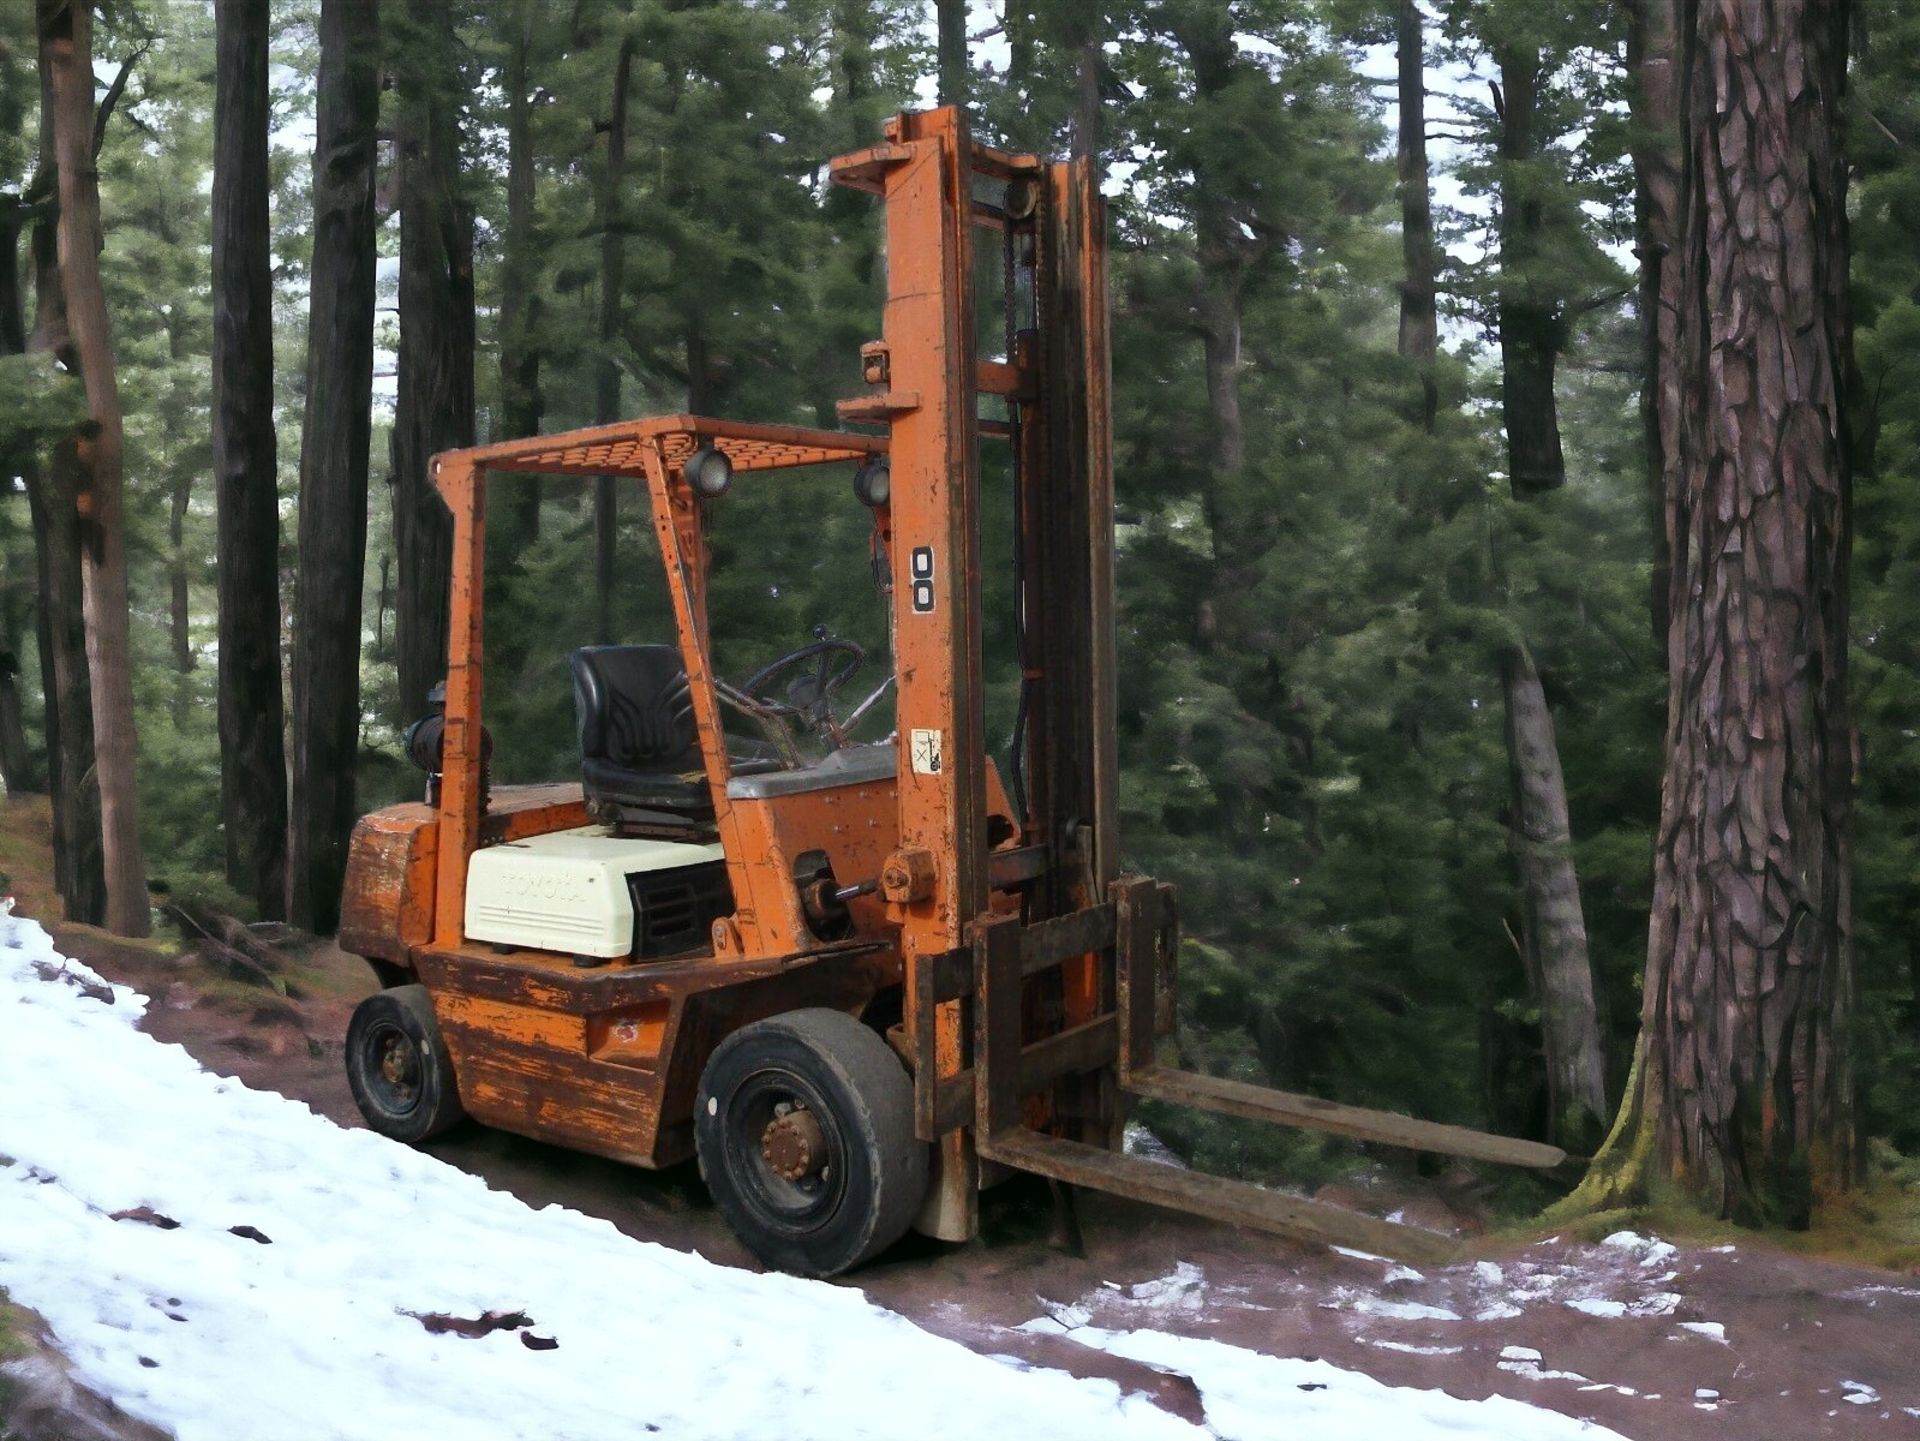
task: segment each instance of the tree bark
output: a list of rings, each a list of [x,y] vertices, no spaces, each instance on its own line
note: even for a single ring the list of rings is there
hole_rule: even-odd
[[[939,105],[966,105],[970,97],[970,64],[967,25],[968,0],[936,0],[937,56],[937,96]]]
[[[21,667],[17,650],[12,640],[0,640],[0,785],[9,797],[21,794],[41,792],[41,780],[27,736],[18,682]]]
[[[394,527],[398,564],[395,628],[398,669],[398,722],[422,712],[430,689],[444,676],[448,639],[452,522],[429,473],[431,458],[441,451],[472,445],[474,434],[474,314],[472,210],[460,187],[459,124],[456,96],[462,90],[449,0],[407,0],[406,11],[415,42],[396,69],[400,96],[399,161],[401,224],[396,415],[392,433]]]
[[[1678,406],[1659,397],[1675,387],[1680,267],[1673,257],[1681,219],[1681,161],[1677,123],[1679,59],[1676,50],[1674,0],[1633,0],[1629,11],[1628,64],[1632,80],[1630,103],[1636,138],[1633,154],[1636,178],[1636,234],[1640,270],[1637,302],[1642,348],[1640,399],[1653,553],[1648,602],[1651,636],[1664,664],[1670,610],[1671,548],[1666,529],[1667,496],[1676,480],[1669,472],[1676,448],[1662,418],[1679,415]]]
[[[1520,942],[1531,985],[1540,1007],[1548,1076],[1550,1138],[1583,1152],[1599,1139],[1607,1120],[1604,1066],[1582,903],[1573,858],[1569,809],[1553,720],[1533,658],[1523,642],[1505,650],[1501,662],[1510,786],[1510,840],[1519,877],[1521,904]]]
[[[518,0],[510,15],[511,31],[503,80],[507,98],[507,217],[503,243],[500,323],[500,439],[538,435],[545,407],[540,378],[543,357],[539,336],[542,306],[534,257],[535,176],[532,151],[530,66],[537,12],[531,0]],[[538,475],[502,476],[489,482],[489,573],[506,574],[523,550],[539,539],[542,480]]]
[[[355,822],[368,489],[376,272],[375,170],[379,104],[378,0],[323,0],[320,17],[307,383],[302,439],[296,600],[292,643],[293,765],[289,842],[288,915],[295,924],[318,935],[336,930],[350,834]]]
[[[601,253],[599,351],[596,361],[596,424],[608,424],[620,418],[621,372],[616,353],[622,326],[625,244],[621,191],[625,174],[628,98],[634,50],[630,36],[621,41],[615,62],[602,189],[598,204]],[[612,643],[613,591],[616,571],[618,478],[603,474],[594,480],[594,581],[596,644]]]
[[[1421,386],[1420,419],[1425,431],[1433,433],[1437,414],[1436,358],[1437,354],[1436,259],[1430,193],[1430,173],[1425,126],[1424,49],[1423,18],[1416,0],[1400,0],[1397,17],[1398,65],[1398,132],[1397,165],[1405,278],[1402,285],[1398,337],[1399,355],[1415,364]]]
[[[196,665],[191,643],[189,565],[185,547],[185,523],[191,499],[193,471],[183,464],[176,472],[169,497],[168,543],[169,597],[169,634],[174,670],[174,691],[172,713],[176,727],[184,725],[191,700],[188,679]]]
[[[69,921],[97,925],[105,916],[105,893],[80,571],[77,493],[65,442],[50,471],[31,451],[14,459],[26,491],[34,539],[38,601],[36,623],[42,689],[47,781],[51,801],[54,883]],[[35,328],[30,338],[26,335],[15,261],[17,230],[7,232],[0,262],[8,268],[6,302],[0,306],[0,351],[45,350],[59,353],[68,345],[57,258],[54,206],[43,205],[34,221],[31,246],[36,294]],[[55,165],[46,78],[44,74],[39,175],[32,189],[51,191]]]
[[[1639,1055],[1634,1087],[1578,1201],[1597,1206],[1645,1195],[1652,1181],[1674,1179],[1723,1216],[1804,1226],[1816,1199],[1851,1184],[1855,1161],[1848,1033],[1852,999],[1851,758],[1847,641],[1851,508],[1844,399],[1850,349],[1845,163],[1840,112],[1847,49],[1843,0],[1782,0],[1771,6],[1723,6],[1680,0],[1675,11],[1687,61],[1678,80],[1681,222],[1671,256],[1677,300],[1674,383],[1658,392],[1668,451],[1667,529],[1673,545],[1667,749]]]
[[[37,618],[52,825],[55,887],[62,899],[67,921],[98,926],[106,915],[105,874],[82,595],[76,467],[71,440],[56,448],[50,468],[30,459],[22,468],[35,535],[40,604]]]
[[[1503,421],[1507,435],[1509,483],[1516,498],[1562,487],[1566,478],[1555,396],[1555,373],[1562,342],[1562,321],[1539,255],[1545,208],[1525,170],[1539,155],[1537,111],[1543,61],[1537,45],[1496,46],[1496,59],[1501,75],[1499,113],[1500,199],[1498,220],[1499,274],[1496,302],[1503,368]]]
[[[212,448],[218,527],[218,721],[221,750],[221,805],[228,882],[254,902],[262,918],[283,918],[286,901],[287,786],[280,645],[277,449],[273,418],[273,346],[268,149],[270,114],[268,78],[269,17],[267,0],[215,0],[216,80],[212,207],[213,369]]]
[[[25,605],[14,599],[14,587],[18,584],[11,572],[15,557],[8,555],[9,575],[6,637],[0,661],[0,775],[9,794],[24,790],[38,790],[46,783],[41,767],[35,764],[20,715],[17,681]],[[0,356],[21,355],[26,349],[24,310],[19,285],[19,243],[22,208],[16,202],[0,199]],[[0,447],[0,466],[11,467],[0,472],[9,475],[31,459],[18,453],[18,447]],[[36,516],[31,516],[37,569],[39,557],[44,547]],[[54,741],[50,733],[46,737],[49,751]]]
[[[151,927],[138,818],[136,726],[131,678],[127,568],[122,500],[123,432],[108,317],[98,260],[100,237],[98,184],[91,147],[94,116],[90,5],[83,0],[37,0],[38,38],[45,93],[50,96],[59,203],[56,239],[67,326],[88,402],[91,431],[74,448],[80,471],[81,572],[103,844],[107,927],[122,935],[145,936]]]

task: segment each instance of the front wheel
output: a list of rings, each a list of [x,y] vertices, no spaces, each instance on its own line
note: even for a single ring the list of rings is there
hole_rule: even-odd
[[[425,987],[414,983],[385,990],[366,998],[356,1007],[347,1030],[345,1060],[349,1084],[359,1108],[371,1129],[411,1145],[438,1135],[463,1118],[453,1067]]]
[[[717,1046],[701,1079],[695,1119],[695,1140],[702,1176],[734,1234],[768,1266],[799,1275],[831,1277],[869,1260],[904,1235],[926,1194],[929,1147],[914,1136],[911,1081],[898,1057],[879,1036],[848,1014],[807,1008],[745,1026]]]

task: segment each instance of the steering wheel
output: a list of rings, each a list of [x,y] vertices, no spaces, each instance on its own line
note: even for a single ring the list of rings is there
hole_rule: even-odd
[[[829,636],[825,625],[814,626],[814,641],[774,660],[746,679],[739,689],[768,714],[827,729],[832,725],[832,697],[863,667],[865,650],[853,640]],[[811,663],[812,673],[798,675],[788,682],[781,697],[768,694],[774,680]]]

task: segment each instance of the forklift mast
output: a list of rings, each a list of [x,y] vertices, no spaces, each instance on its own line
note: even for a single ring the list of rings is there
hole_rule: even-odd
[[[959,990],[972,991],[974,930],[989,918],[988,853],[1000,838],[987,835],[982,627],[980,443],[983,433],[1012,445],[1014,513],[999,520],[1013,529],[1021,699],[1012,768],[1024,846],[1038,851],[1023,918],[1029,926],[1094,905],[1117,875],[1112,518],[1104,209],[1087,159],[1050,163],[972,143],[964,111],[951,108],[896,117],[879,146],[834,161],[833,180],[884,198],[888,287],[882,340],[862,353],[870,394],[840,404],[843,420],[888,423],[901,841],[887,895],[903,905],[906,1017],[915,1053],[937,1061],[916,1071],[916,1114],[922,1136],[944,1136],[943,1179],[970,1165],[954,1123],[973,1119],[963,1093],[973,1038]],[[1098,971],[1091,954],[1075,959],[1064,979],[1067,1025],[1091,1022],[1102,1008]],[[982,355],[976,280],[987,257],[1002,279],[1000,359]],[[981,419],[982,399],[1005,401],[1005,418]],[[958,1183],[951,1201],[969,1207],[973,1186]]]

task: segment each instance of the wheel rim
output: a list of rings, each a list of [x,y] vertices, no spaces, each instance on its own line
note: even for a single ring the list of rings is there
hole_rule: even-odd
[[[769,1228],[788,1236],[805,1236],[825,1225],[838,1211],[847,1193],[848,1148],[843,1130],[825,1099],[805,1078],[778,1067],[766,1067],[747,1076],[727,1100],[724,1141],[743,1198]]]
[[[420,1045],[399,1026],[389,1021],[380,1021],[370,1028],[365,1041],[366,1064],[364,1074],[370,1094],[383,1111],[394,1116],[409,1115],[420,1103],[424,1070]]]

